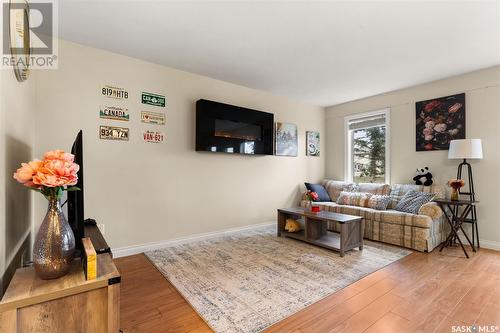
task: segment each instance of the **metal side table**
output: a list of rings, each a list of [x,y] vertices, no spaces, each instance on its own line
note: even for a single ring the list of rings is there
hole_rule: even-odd
[[[464,230],[462,225],[465,221],[467,216],[479,201],[461,200],[435,199],[434,201],[440,206],[444,213],[446,219],[451,228],[451,230],[445,241],[443,242],[439,251],[441,252],[444,247],[451,246],[457,241],[460,245],[466,257],[470,258],[458,234],[461,230],[463,234],[471,247],[473,252],[476,252],[476,248]],[[463,208],[462,212],[459,208]]]

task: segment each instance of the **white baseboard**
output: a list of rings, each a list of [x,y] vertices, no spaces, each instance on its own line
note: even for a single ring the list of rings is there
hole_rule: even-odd
[[[264,223],[225,229],[217,231],[206,233],[197,234],[179,238],[160,241],[117,248],[112,249],[113,255],[115,258],[137,254],[162,248],[175,245],[205,240],[248,230],[253,230],[257,228],[263,228],[271,226],[276,226],[276,221]]]
[[[480,240],[480,246],[483,248],[485,248],[493,250],[500,251],[500,242],[481,239]]]
[[[482,248],[498,251],[500,251],[500,242],[482,239],[479,240],[480,244],[481,249]],[[461,234],[459,235],[460,239],[464,245],[468,244],[468,243],[465,237]],[[471,237],[470,234],[469,237]]]

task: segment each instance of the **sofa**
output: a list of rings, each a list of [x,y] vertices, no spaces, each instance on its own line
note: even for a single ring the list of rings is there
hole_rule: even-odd
[[[432,185],[427,187],[410,184],[398,184],[392,185],[386,184],[364,183],[357,184],[353,183],[326,179],[322,183],[331,198],[332,202],[315,202],[323,210],[363,217],[365,225],[364,238],[404,247],[423,252],[430,252],[446,239],[450,229],[441,214],[427,214],[420,209],[419,214],[406,213],[394,210],[397,204],[406,193],[411,190],[436,194],[435,198],[446,198],[446,188],[442,185]],[[386,210],[377,210],[360,206],[342,205],[335,203],[342,191],[355,192],[362,192],[381,195],[390,195],[390,201]],[[332,222],[328,226],[329,231],[340,232],[340,224]],[[300,206],[309,208],[310,202],[303,196]]]

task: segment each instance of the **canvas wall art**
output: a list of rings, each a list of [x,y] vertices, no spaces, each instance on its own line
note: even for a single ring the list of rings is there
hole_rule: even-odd
[[[442,97],[424,101],[416,102],[416,151],[448,150],[450,141],[457,139],[465,139],[465,127],[466,123],[465,116],[465,93],[453,95],[452,96]]]
[[[313,131],[307,131],[306,134],[306,155],[309,156],[320,156],[320,136],[319,132]]]
[[[298,148],[298,137],[297,126],[294,124],[276,122],[275,143],[276,147],[275,152],[277,156],[297,156]]]

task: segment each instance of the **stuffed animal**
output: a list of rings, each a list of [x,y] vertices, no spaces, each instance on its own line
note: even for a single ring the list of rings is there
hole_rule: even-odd
[[[430,172],[428,167],[424,167],[426,168],[416,170],[416,176],[412,179],[414,180],[416,185],[420,185],[429,186],[433,184],[433,177],[431,173]]]
[[[301,225],[296,220],[289,218],[286,220],[285,230],[289,232],[297,232],[301,230]]]

